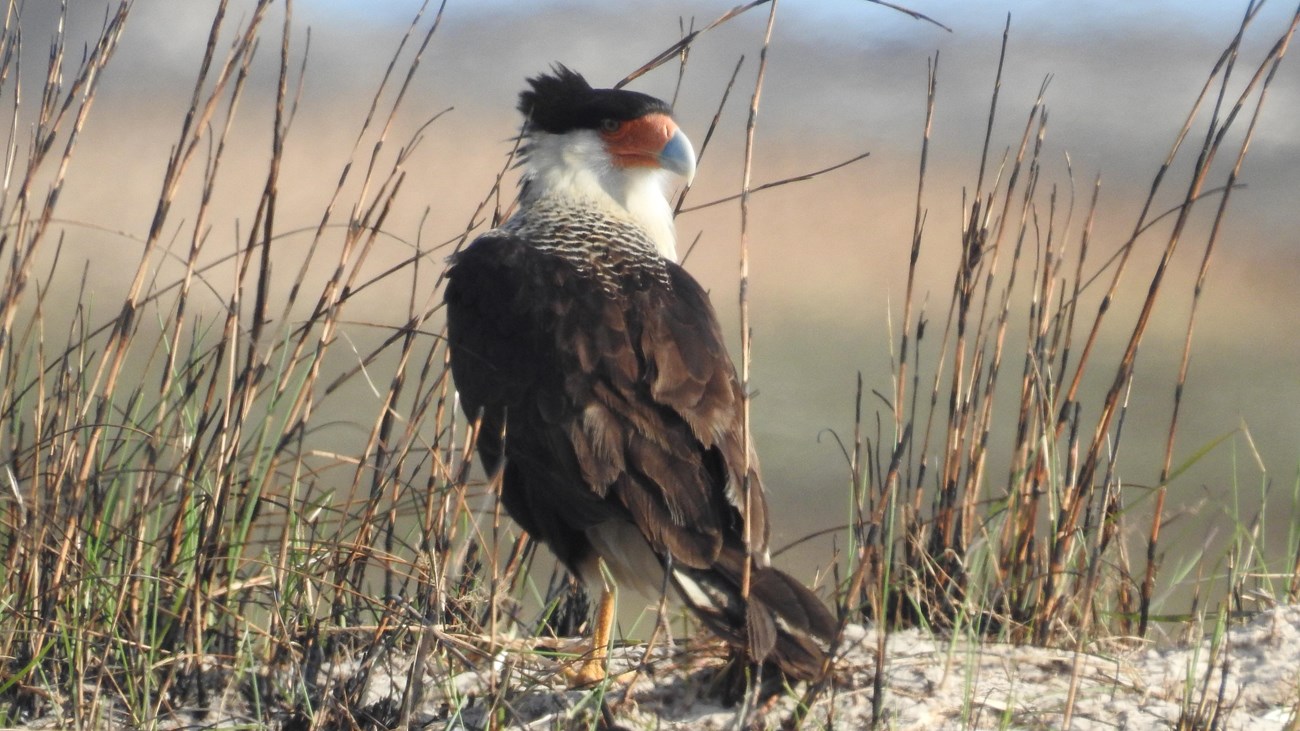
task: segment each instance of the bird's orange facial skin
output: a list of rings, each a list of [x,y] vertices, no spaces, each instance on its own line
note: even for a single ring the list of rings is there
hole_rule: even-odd
[[[670,116],[660,113],[654,113],[639,118],[618,123],[616,127],[609,129],[601,128],[600,134],[616,165],[623,168],[640,167],[660,167],[658,155],[677,131],[678,127]]]

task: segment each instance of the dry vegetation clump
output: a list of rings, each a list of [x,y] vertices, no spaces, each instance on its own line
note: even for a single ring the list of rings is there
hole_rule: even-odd
[[[372,254],[390,238],[421,242],[421,233],[386,230],[392,210],[420,197],[403,187],[406,166],[429,127],[396,141],[391,128],[400,108],[420,105],[407,91],[443,21],[440,9],[423,8],[400,40],[375,94],[352,110],[362,122],[333,194],[306,232],[276,217],[302,77],[290,4],[258,0],[245,15],[219,4],[144,234],[133,241],[139,256],[120,300],[51,286],[76,260],[77,234],[94,224],[59,219],[60,192],[132,9],[126,0],[110,5],[97,39],[83,50],[66,47],[61,25],[44,69],[20,68],[25,37],[18,8],[10,2],[0,40],[0,89],[11,121],[0,202],[0,482],[0,723],[77,727],[497,728],[528,720],[535,727],[650,722],[658,707],[688,728],[717,649],[688,627],[679,644],[622,647],[613,661],[636,679],[584,692],[557,690],[555,672],[586,617],[581,593],[534,562],[534,547],[505,521],[473,464],[473,430],[457,409],[439,329],[441,260],[509,207],[508,160],[478,207],[397,265],[375,270]],[[992,134],[1002,68],[992,89],[981,167],[965,201],[966,219],[948,305],[935,315],[912,289],[918,252],[925,246],[927,123],[918,174],[911,270],[893,343],[894,381],[887,389],[858,388],[859,427],[845,448],[852,470],[852,513],[825,592],[846,625],[846,660],[826,682],[719,713],[757,725],[902,724],[889,701],[893,638],[1046,646],[1082,653],[1117,638],[1152,634],[1165,486],[1174,476],[1175,406],[1151,514],[1139,522],[1129,511],[1137,496],[1116,476],[1128,394],[1153,305],[1170,293],[1164,274],[1180,245],[1202,257],[1176,392],[1181,394],[1200,292],[1267,90],[1296,26],[1272,30],[1278,42],[1262,61],[1243,69],[1237,53],[1257,7],[1253,5],[1207,79],[1127,239],[1117,246],[1092,240],[1099,183],[1078,207],[1070,192],[1039,178],[1048,123],[1044,94],[1028,113],[1022,137],[1000,158]],[[1256,549],[1258,520],[1238,525],[1220,594],[1203,597],[1182,620],[1216,648],[1261,596],[1279,604],[1300,600],[1300,538],[1292,536],[1284,572]],[[210,206],[259,51],[278,55],[268,147],[254,205],[241,218],[239,241],[221,240]],[[1215,651],[1187,676],[1178,727],[1208,728],[1232,709],[1223,688],[1228,654]],[[391,319],[366,343],[345,336],[354,300],[380,289],[389,291]],[[1154,270],[1137,271],[1130,254],[1157,221],[1173,222]],[[646,65],[681,60],[703,33],[765,3],[759,0],[733,10]],[[1069,723],[1088,661],[1064,669],[1069,698],[1051,712]],[[1108,307],[1117,291],[1143,291],[1135,323],[1119,322]],[[1187,219],[1206,206],[1215,209],[1209,236],[1190,241]],[[1128,343],[1110,363],[1093,348],[1104,331]],[[361,430],[357,440],[329,439],[326,427],[342,417]],[[1175,161],[1194,157],[1187,180],[1165,180]],[[927,93],[933,116],[941,65],[934,59]],[[983,727],[989,717],[962,712],[953,727]],[[989,473],[991,452],[1010,462],[1007,475]],[[1081,388],[1086,375],[1110,384],[1095,395]],[[1156,205],[1169,187],[1182,191],[1172,209]],[[870,414],[864,396],[873,390],[886,406]],[[217,311],[196,305],[200,294],[221,300]]]

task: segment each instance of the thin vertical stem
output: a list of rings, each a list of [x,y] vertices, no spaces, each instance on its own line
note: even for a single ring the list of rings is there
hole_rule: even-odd
[[[750,391],[749,387],[752,332],[749,317],[749,242],[748,223],[754,138],[771,37],[778,3],[772,0],[759,59],[758,70],[747,121],[740,205],[741,220],[739,290],[741,345],[742,434],[744,446],[744,462],[742,471],[744,511],[744,539],[746,554],[742,571],[741,594],[746,600],[749,596],[754,536],[752,482],[752,436],[750,426]],[[765,526],[758,526],[759,531],[765,531]]]

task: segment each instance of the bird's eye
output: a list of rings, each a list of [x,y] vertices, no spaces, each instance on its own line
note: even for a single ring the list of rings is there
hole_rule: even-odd
[[[619,120],[607,118],[600,120],[599,127],[601,131],[608,134],[617,132],[621,128],[622,124]]]

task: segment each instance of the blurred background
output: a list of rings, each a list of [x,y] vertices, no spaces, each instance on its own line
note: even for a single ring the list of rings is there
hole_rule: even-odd
[[[847,521],[849,467],[835,436],[852,439],[858,374],[864,379],[867,433],[874,437],[877,410],[888,413],[870,391],[892,394],[890,368],[907,272],[926,99],[927,64],[937,60],[937,98],[924,200],[927,215],[918,289],[938,342],[958,257],[964,201],[975,185],[1004,26],[1011,28],[990,154],[993,164],[1018,146],[1031,105],[1044,83],[1048,118],[1039,191],[1055,190],[1067,257],[1075,253],[1095,179],[1102,185],[1087,271],[1094,272],[1129,237],[1151,183],[1212,67],[1238,27],[1245,2],[909,2],[951,31],[860,0],[781,2],[768,58],[752,166],[755,185],[821,169],[867,151],[867,159],[815,179],[755,194],[749,229],[755,437],[773,502],[775,546]],[[1171,484],[1165,549],[1186,554],[1227,538],[1237,494],[1247,522],[1268,486],[1272,546],[1294,527],[1300,420],[1300,59],[1286,58],[1273,85],[1215,253],[1198,319],[1174,462],[1182,463],[1225,434],[1229,436]],[[378,272],[420,250],[429,251],[418,286],[432,288],[449,248],[434,248],[459,236],[499,175],[520,122],[513,105],[525,78],[561,61],[600,85],[613,84],[677,40],[685,28],[703,26],[732,7],[735,0],[637,3],[449,1],[386,140],[386,157],[419,136],[403,167],[407,175],[371,266]],[[138,0],[71,167],[60,213],[68,222],[59,275],[103,307],[92,320],[110,319],[136,268],[168,154],[189,101],[216,2]],[[316,226],[346,163],[364,164],[371,149],[352,150],[373,95],[421,4],[406,0],[300,0],[292,5],[290,53],[303,67],[301,94],[287,141],[277,226],[283,233]],[[744,61],[686,205],[705,203],[738,192],[742,175],[744,131],[768,11],[762,7],[699,38],[680,79],[674,62],[635,81],[631,88],[676,100],[678,120],[699,149],[734,67]],[[1139,357],[1119,470],[1139,511],[1159,476],[1181,346],[1214,199],[1193,218]],[[267,35],[234,119],[209,233],[211,256],[228,254],[244,241],[269,157],[278,38]],[[736,354],[740,236],[738,205],[732,202],[684,214],[677,220],[687,267],[708,287]],[[1111,364],[1118,356],[1169,230],[1168,219],[1142,237],[1096,358]],[[343,336],[360,342],[381,337],[405,319],[410,277],[358,296]],[[24,71],[38,90],[57,14],[54,2],[23,7]],[[1231,89],[1238,90],[1291,19],[1291,7],[1267,5],[1253,24]],[[1206,125],[1203,112],[1156,202],[1158,211],[1180,200]],[[71,35],[90,39],[103,22],[104,4],[78,1],[68,10]],[[343,445],[367,434],[342,413],[317,438]],[[992,434],[991,487],[1005,484],[999,429],[1010,443],[1014,412]],[[279,241],[282,272],[295,271],[311,235],[300,233]],[[1108,379],[1084,383],[1083,419],[1092,424]],[[801,547],[786,561],[811,567],[827,560],[826,540]],[[436,6],[404,49],[385,99],[392,97]],[[153,272],[161,283],[183,271],[180,262],[159,256]],[[1218,162],[1208,186],[1220,186],[1233,160]],[[1080,313],[1090,321],[1107,272]],[[251,5],[235,1],[228,12],[232,26]],[[208,275],[215,289],[232,276],[218,267]],[[1011,350],[1006,367],[1019,371],[1020,354]],[[357,387],[354,404],[378,398]]]

